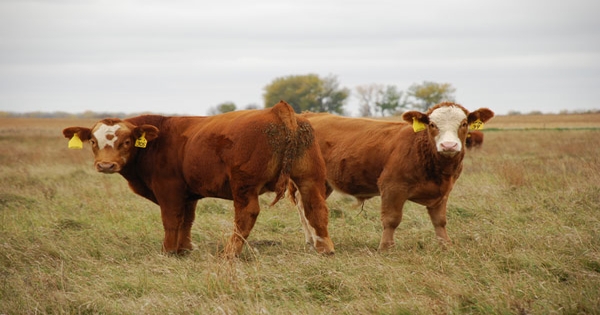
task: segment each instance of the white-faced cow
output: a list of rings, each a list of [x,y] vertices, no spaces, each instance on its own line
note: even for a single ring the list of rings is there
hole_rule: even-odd
[[[230,257],[239,255],[260,211],[258,196],[264,192],[273,191],[277,193],[273,205],[284,195],[290,178],[298,185],[309,226],[317,233],[312,244],[319,253],[334,253],[334,247],[327,230],[328,212],[325,201],[326,195],[326,178],[324,161],[315,141],[312,128],[307,120],[295,114],[291,106],[283,101],[268,109],[239,111],[208,117],[168,117],[153,115],[146,115],[123,120],[107,119],[98,122],[92,128],[70,127],[63,130],[64,136],[71,139],[70,146],[81,146],[81,140],[90,142],[95,158],[94,165],[97,171],[104,173],[119,173],[126,179],[133,191],[159,205],[165,233],[163,245],[163,250],[170,253],[182,253],[192,249],[191,230],[195,215],[197,201],[205,196],[233,200],[235,211],[234,231],[225,247],[225,256]]]
[[[394,246],[394,233],[401,221],[404,203],[408,200],[426,206],[438,238],[449,243],[450,241],[446,231],[446,207],[449,195],[462,170],[462,162],[465,152],[464,146],[469,126],[479,126],[493,117],[494,113],[485,107],[471,113],[459,104],[444,102],[433,107],[425,113],[414,111],[405,112],[402,117],[405,122],[396,122],[343,117],[327,114],[306,113],[303,117],[308,118],[314,129],[316,138],[326,163],[327,172],[328,196],[333,189],[356,197],[360,202],[375,196],[381,195],[381,220],[383,227],[383,233],[379,246],[380,251]],[[305,221],[300,213],[307,241],[314,239],[314,231]],[[295,187],[290,184],[290,189],[294,197]],[[298,202],[299,210],[303,202]]]

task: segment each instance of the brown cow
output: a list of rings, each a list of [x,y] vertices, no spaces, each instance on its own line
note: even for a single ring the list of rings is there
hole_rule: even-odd
[[[333,115],[308,113],[304,114],[314,128],[316,138],[326,163],[327,172],[328,196],[334,189],[354,196],[361,202],[375,196],[381,195],[381,219],[383,227],[383,233],[379,246],[380,251],[394,246],[394,233],[402,218],[403,206],[407,200],[426,206],[438,238],[445,242],[451,243],[446,231],[446,206],[449,195],[462,170],[462,161],[465,153],[464,146],[470,124],[479,126],[493,117],[494,113],[486,107],[469,113],[464,107],[457,104],[446,102],[435,106],[426,113],[411,111],[404,113],[402,117],[407,122],[397,122],[341,117]],[[314,237],[314,230],[305,228],[306,240],[311,241]],[[290,184],[290,189],[294,197],[294,186]],[[307,224],[300,213],[303,225]],[[302,209],[302,201],[297,204]]]
[[[474,130],[468,132],[466,142],[466,148],[468,149],[481,147],[484,139],[484,133],[480,131]]]
[[[307,205],[304,213],[316,235],[312,244],[319,253],[334,253],[334,247],[327,230],[328,212],[325,201],[326,195],[326,177],[323,159],[314,140],[313,131],[307,120],[295,114],[291,106],[283,101],[268,109],[238,111],[210,117],[170,117],[146,115],[123,120],[115,119],[105,119],[95,124],[91,129],[82,127],[70,127],[63,130],[64,137],[71,138],[70,145],[81,146],[81,140],[90,140],[95,158],[94,167],[101,173],[119,173],[126,179],[133,191],[159,205],[165,233],[163,251],[170,253],[181,253],[193,249],[191,238],[191,229],[195,216],[197,200],[206,197],[212,197],[233,200],[235,211],[234,231],[225,248],[225,256],[230,257],[239,255],[260,211],[258,196],[267,190],[276,192],[275,203],[284,195],[290,178],[299,186],[303,204]]]

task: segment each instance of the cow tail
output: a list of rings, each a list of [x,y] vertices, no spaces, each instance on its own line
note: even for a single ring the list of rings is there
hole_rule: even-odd
[[[299,147],[298,135],[298,124],[295,113],[292,107],[284,101],[281,101],[272,108],[279,121],[280,125],[280,131],[284,136],[278,144],[278,148],[274,149],[281,154],[281,170],[276,183],[275,188],[276,197],[271,204],[271,206],[277,203],[280,199],[284,197],[290,180],[290,175],[293,163],[297,159]]]

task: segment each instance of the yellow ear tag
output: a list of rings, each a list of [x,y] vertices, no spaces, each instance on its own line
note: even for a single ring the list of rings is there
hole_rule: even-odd
[[[483,129],[484,123],[479,119],[478,119],[469,125],[469,129],[474,130],[479,130]]]
[[[141,137],[137,139],[135,143],[135,147],[144,148],[146,147],[147,143],[147,141],[145,137],[145,132],[140,136]]]
[[[426,125],[420,121],[415,118],[417,117],[413,117],[413,126],[412,126],[415,133],[418,132],[422,131],[426,129]]]
[[[77,133],[75,133],[68,143],[68,148],[71,149],[81,149],[83,148],[83,144]]]

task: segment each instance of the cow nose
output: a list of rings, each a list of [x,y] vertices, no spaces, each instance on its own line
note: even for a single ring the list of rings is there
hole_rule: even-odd
[[[442,141],[441,146],[444,152],[445,151],[457,151],[458,147],[458,143],[456,142],[443,142]]]
[[[111,162],[100,162],[96,164],[96,167],[99,172],[112,172],[115,170],[116,164],[117,163]]]

